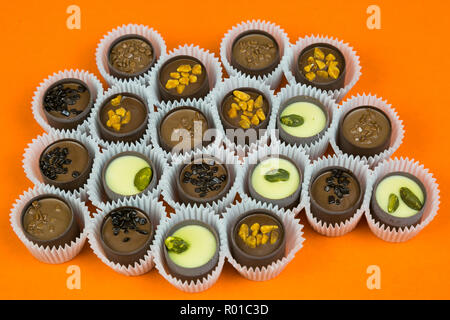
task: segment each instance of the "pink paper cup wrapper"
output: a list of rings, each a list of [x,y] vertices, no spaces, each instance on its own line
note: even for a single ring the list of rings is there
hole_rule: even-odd
[[[265,83],[270,86],[273,91],[280,85],[283,73],[283,64],[287,63],[287,60],[291,49],[288,35],[286,34],[284,30],[274,23],[258,20],[253,20],[251,21],[242,22],[232,27],[224,36],[221,42],[220,49],[220,58],[229,76],[246,77],[252,78]],[[271,34],[279,45],[280,55],[280,62],[276,68],[269,74],[262,76],[253,77],[243,73],[232,66],[230,62],[231,60],[231,52],[234,39],[240,34],[249,30],[261,30]]]
[[[387,227],[383,224],[375,221],[370,212],[370,207],[367,208],[365,215],[370,229],[380,239],[390,242],[404,242],[413,238],[433,220],[439,210],[440,200],[440,192],[436,180],[430,172],[421,164],[413,159],[395,158],[380,163],[374,170],[370,180],[370,189],[368,194],[366,194],[368,204],[370,204],[371,197],[374,192],[373,187],[376,181],[391,172],[400,171],[410,173],[419,179],[423,184],[426,190],[427,198],[424,211],[421,222],[415,226],[400,228],[398,229]]]
[[[81,70],[73,70],[71,69],[57,72],[45,79],[39,85],[34,93],[32,101],[32,112],[37,123],[47,132],[49,132],[56,129],[49,124],[44,113],[43,102],[45,92],[53,84],[63,79],[72,78],[81,80],[87,85],[93,97],[94,103],[103,93],[103,88],[101,83],[94,74]],[[84,122],[77,126],[76,130],[82,132],[88,133],[88,117]]]
[[[14,203],[10,213],[10,223],[13,230],[20,240],[35,258],[42,262],[52,264],[60,264],[69,261],[79,254],[83,247],[87,237],[87,230],[89,227],[89,211],[87,206],[77,197],[71,194],[58,189],[52,186],[44,185],[38,185],[25,191]],[[21,225],[21,214],[24,207],[31,199],[42,194],[47,194],[59,196],[66,200],[70,205],[79,224],[81,232],[73,242],[58,247],[42,246],[38,245],[27,239]]]
[[[330,137],[330,143],[335,153],[339,155],[343,155],[343,152],[337,144],[337,136],[341,119],[351,110],[360,106],[372,106],[378,108],[384,112],[390,119],[392,128],[390,146],[385,151],[370,157],[362,156],[361,160],[366,163],[372,168],[373,168],[380,162],[391,157],[394,152],[399,148],[403,140],[405,131],[404,130],[403,122],[399,117],[395,109],[385,100],[376,96],[376,95],[367,94],[359,95],[358,95],[346,100],[339,109],[337,116],[337,121],[334,122],[332,130],[333,134]]]
[[[297,83],[295,76],[295,69],[297,66],[298,57],[302,50],[308,46],[317,43],[326,43],[334,46],[343,54],[346,62],[346,71],[345,84],[344,88],[332,91],[332,90],[326,91],[339,103],[343,98],[357,82],[361,75],[361,69],[359,57],[354,49],[349,44],[335,38],[326,36],[318,35],[317,36],[311,35],[303,38],[299,38],[295,44],[291,46],[291,50],[289,52],[289,56],[283,66],[283,70],[286,78],[291,85]]]
[[[155,64],[151,67],[149,71],[135,79],[131,79],[141,84],[144,84],[145,75],[152,73],[155,69],[157,62],[161,57],[166,55],[166,45],[160,34],[155,29],[143,25],[131,24],[125,25],[125,24],[110,31],[102,38],[97,47],[96,52],[96,64],[102,76],[107,82],[111,86],[117,83],[126,82],[126,79],[120,79],[110,74],[108,66],[108,51],[111,44],[119,37],[130,34],[137,34],[147,39],[152,45],[157,59]]]
[[[339,156],[335,155],[333,156],[323,157],[313,162],[311,170],[306,182],[307,184],[308,200],[305,208],[307,220],[315,231],[325,236],[332,237],[342,236],[352,231],[356,227],[362,216],[368,209],[370,201],[370,190],[371,186],[370,179],[371,172],[367,164],[360,160],[360,158],[346,155]],[[338,166],[346,168],[353,172],[360,184],[361,192],[364,192],[363,201],[360,207],[356,211],[352,217],[342,222],[333,224],[322,221],[313,215],[310,209],[310,200],[309,187],[313,182],[311,180],[314,175],[322,169],[331,166]]]
[[[150,197],[142,196],[142,197],[122,199],[116,202],[103,205],[103,203],[97,211],[97,213],[92,219],[89,227],[88,240],[91,248],[96,256],[106,265],[118,273],[128,276],[138,276],[149,272],[154,266],[152,250],[149,249],[143,259],[141,259],[132,265],[128,265],[126,266],[109,260],[106,256],[103,248],[101,244],[101,226],[104,218],[108,213],[117,208],[125,206],[135,207],[147,213],[153,226],[155,234],[161,219],[166,216],[165,209],[162,202],[158,202],[158,200]]]
[[[195,293],[207,290],[216,283],[222,271],[225,259],[227,243],[227,239],[226,232],[223,221],[219,216],[209,209],[201,208],[190,208],[186,209],[178,210],[169,217],[162,219],[156,233],[154,241],[151,247],[154,257],[156,268],[163,277],[172,285],[178,289],[190,293]],[[217,265],[205,278],[190,281],[178,279],[170,274],[165,262],[164,253],[164,241],[168,234],[167,234],[172,226],[186,220],[196,220],[205,223],[213,228],[217,233],[220,239],[219,256],[219,260]]]
[[[224,215],[224,219],[227,236],[231,234],[231,230],[240,216],[246,212],[256,209],[263,209],[271,211],[280,218],[285,228],[286,244],[285,256],[280,260],[278,260],[267,266],[261,267],[249,267],[240,265],[233,257],[228,245],[227,255],[227,259],[238,272],[244,277],[250,280],[257,281],[266,281],[274,278],[279,275],[302,247],[305,239],[303,237],[303,225],[294,216],[283,209],[266,203],[257,202],[253,199],[240,202],[227,209]]]

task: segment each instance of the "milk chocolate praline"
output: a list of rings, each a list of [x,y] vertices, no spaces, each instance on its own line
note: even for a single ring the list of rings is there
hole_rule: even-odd
[[[331,166],[322,169],[313,175],[309,188],[310,202],[310,209],[312,214],[321,221],[331,224],[343,222],[352,217],[360,207],[363,199],[364,192],[360,183],[356,176],[349,169],[338,166]],[[345,185],[349,190],[350,194],[344,194],[342,198],[337,197],[335,187],[330,187],[329,191],[326,191],[326,186],[331,184],[336,185],[335,182],[338,182],[339,187],[343,187]],[[348,184],[339,183],[338,178],[333,179],[333,181],[329,183],[325,180],[332,175],[335,176],[334,172],[342,172],[349,182]],[[342,210],[333,202],[328,202],[331,196],[335,202],[338,198],[341,205],[347,205]]]
[[[369,157],[380,153],[388,149],[391,141],[392,127],[390,119],[385,112],[378,108],[371,106],[361,106],[350,110],[342,117],[339,123],[337,142],[339,147],[344,153]],[[364,112],[366,110],[372,110],[372,113],[376,120],[376,124],[379,128],[377,135],[373,138],[373,142],[369,143],[366,139],[366,143],[352,139],[352,132],[351,132],[356,124],[351,117],[359,117],[361,122],[361,116],[356,113]],[[365,130],[368,125],[373,125],[373,123],[361,125],[362,130],[361,133]]]
[[[107,63],[109,71],[111,75],[120,79],[124,79],[137,78],[142,75],[149,71],[156,61],[156,55],[153,46],[150,41],[146,38],[140,35],[134,34],[126,34],[114,40],[111,44],[108,50],[107,55]],[[150,56],[149,61],[146,66],[137,71],[133,73],[128,73],[121,70],[115,67],[111,60],[111,55],[113,50],[116,46],[122,42],[125,42],[129,40],[138,40],[144,43],[149,46],[149,49],[151,53],[151,58]]]
[[[262,30],[248,30],[238,35],[233,41],[230,56],[230,64],[235,68],[245,74],[252,76],[263,76],[269,74],[274,71],[280,62],[280,49],[278,44],[274,37],[269,33]],[[256,42],[257,43],[262,41],[266,43],[262,46],[266,48],[268,44],[272,47],[265,53],[261,52],[261,48],[255,48],[255,52],[251,52],[247,49],[243,52],[240,51],[240,47],[244,40]],[[268,59],[264,65],[259,67],[251,66],[248,62],[248,58],[252,59],[257,54],[264,54],[268,56],[266,60]],[[248,52],[252,57],[245,57]]]
[[[314,43],[304,48],[299,54],[295,62],[296,62],[294,74],[297,82],[319,88],[319,89],[328,91],[329,90],[338,90],[345,87],[346,65],[345,57],[339,49],[327,43]],[[300,68],[302,67],[304,59],[307,59],[306,55],[310,53],[315,47],[322,49],[326,51],[325,56],[328,52],[335,55],[336,59],[340,64],[339,68],[340,72],[337,78],[327,82],[311,81],[307,78],[305,76]]]
[[[420,223],[425,209],[427,198],[427,194],[426,189],[421,181],[415,176],[411,174],[406,172],[399,172],[391,172],[384,176],[379,178],[375,183],[373,188],[371,200],[370,205],[370,210],[371,214],[375,221],[380,223],[380,225],[384,225],[397,230],[406,227],[414,226]],[[406,177],[412,180],[418,184],[421,189],[423,193],[424,197],[423,205],[420,211],[413,215],[409,217],[396,217],[384,211],[379,205],[376,199],[376,191],[380,183],[385,179],[391,176],[397,176],[397,175]]]
[[[80,227],[79,222],[70,203],[60,196],[52,194],[43,194],[33,198],[26,203],[23,208],[21,214],[21,226],[27,239],[40,246],[49,247],[55,247],[64,246],[76,240],[80,233]],[[58,209],[58,215],[66,213],[69,219],[65,223],[63,232],[55,237],[46,237],[49,239],[41,239],[27,231],[26,218],[25,216],[29,210],[34,210],[33,205],[36,201],[40,207],[40,210],[52,210],[52,216],[56,214],[54,210]],[[48,217],[46,223],[51,223],[51,217]],[[44,207],[41,206],[40,201],[44,201],[45,203]],[[43,214],[49,214],[43,211],[39,211]],[[63,208],[60,207],[62,204]]]
[[[147,213],[138,208],[126,206],[117,208],[108,213],[103,219],[100,229],[100,242],[107,258],[111,261],[127,266],[132,265],[145,257],[153,239],[154,233],[154,227]],[[125,222],[121,228],[114,225],[116,218]],[[133,241],[138,243],[138,245],[133,245]],[[120,215],[119,219],[116,215]]]
[[[214,228],[208,224],[198,220],[185,220],[176,224],[169,229],[166,233],[163,239],[164,240],[173,234],[178,230],[186,226],[197,225],[205,228],[210,231],[213,235],[216,241],[216,249],[214,254],[210,260],[207,263],[195,268],[187,268],[179,265],[172,261],[169,256],[168,250],[163,240],[162,246],[164,247],[164,259],[168,269],[171,275],[183,281],[200,280],[205,277],[213,271],[217,265],[219,261],[220,239],[218,234]]]
[[[285,253],[286,239],[284,225],[280,218],[277,215],[270,211],[265,209],[254,209],[244,213],[238,217],[235,223],[230,230],[229,236],[230,250],[233,257],[240,265],[250,267],[262,267],[267,266],[274,262],[283,258]],[[272,246],[270,252],[255,252],[255,254],[250,254],[251,250],[243,250],[242,246],[246,244],[244,242],[239,235],[239,229],[242,223],[253,222],[251,221],[267,222],[267,224],[278,225],[279,239],[276,244],[276,246]]]
[[[86,182],[91,172],[93,161],[93,156],[87,147],[79,141],[74,139],[62,139],[54,142],[45,148],[42,152],[39,159],[39,169],[44,183],[49,184],[64,190],[75,190],[83,186]],[[63,150],[67,148],[67,153]],[[59,151],[55,150],[59,147]]]
[[[57,129],[64,129],[69,130],[74,129],[85,121],[89,115],[94,102],[94,96],[87,84],[79,79],[73,78],[64,78],[52,84],[44,93],[42,102],[42,106],[45,118],[48,120],[49,125]]]
[[[198,59],[192,56],[184,55],[179,55],[171,58],[164,62],[160,68],[158,74],[158,88],[161,100],[166,101],[186,99],[200,99],[205,97],[210,92],[208,73],[207,75],[207,70],[202,62]],[[202,73],[197,76],[197,82],[187,85],[181,94],[177,92],[176,88],[170,89],[165,88],[168,80],[172,79],[170,74],[177,71],[178,66],[188,64],[191,66],[198,64],[201,66]]]
[[[114,142],[135,142],[142,138],[148,126],[149,107],[144,99],[135,94],[127,92],[115,94],[105,99],[100,107],[97,117],[97,124],[101,138],[107,141]],[[121,126],[121,130],[116,131],[111,127],[107,127],[108,111],[118,109],[122,107],[131,112],[131,120],[128,124]],[[111,102],[112,100],[117,98],[118,96],[122,97],[120,105],[113,106]]]

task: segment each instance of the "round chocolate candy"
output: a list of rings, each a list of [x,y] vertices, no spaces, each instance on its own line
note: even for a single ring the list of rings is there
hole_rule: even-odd
[[[260,30],[248,30],[238,35],[234,40],[232,44],[230,62],[233,67],[245,74],[252,76],[263,76],[269,74],[274,71],[280,62],[280,51],[278,43],[272,35],[267,32]]]
[[[371,213],[374,219],[382,225],[395,229],[414,226],[420,223],[424,212],[427,198],[427,194],[426,189],[423,184],[418,178],[411,174],[406,172],[391,172],[377,180],[374,186],[370,206]]]
[[[200,60],[194,57],[185,55],[179,55],[171,58],[164,62],[159,71],[158,76],[158,88],[161,99],[165,101],[187,99],[197,99],[204,98],[208,93],[210,89],[206,68]]]
[[[91,171],[93,163],[93,156],[84,144],[79,141],[72,139],[62,139],[54,142],[45,148],[41,154],[39,160],[39,169],[44,183],[52,185],[64,190],[75,190],[81,187],[86,183]]]
[[[75,128],[86,120],[90,113],[94,101],[94,97],[91,92],[88,85],[79,79],[71,78],[66,78],[58,81],[51,85],[44,93],[42,105],[45,117],[50,125],[57,129],[63,129],[70,130]]]

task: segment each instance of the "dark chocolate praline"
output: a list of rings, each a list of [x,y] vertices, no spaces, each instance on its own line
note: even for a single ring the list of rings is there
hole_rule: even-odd
[[[263,76],[269,74],[274,71],[280,62],[280,49],[278,44],[274,37],[269,33],[262,30],[248,30],[238,35],[233,41],[231,49],[230,58],[230,63],[233,67],[242,72],[249,75],[254,76]],[[272,44],[274,46],[268,51],[274,51],[268,54],[270,59],[268,63],[261,67],[253,67],[249,66],[245,57],[239,57],[240,52],[237,48],[244,39],[250,39],[254,42],[261,41],[263,40]],[[252,58],[254,58],[255,53],[251,54]],[[255,48],[257,52],[261,51],[257,48]],[[244,52],[247,53],[248,49]],[[242,61],[246,61],[245,63]]]
[[[352,217],[360,207],[363,200],[364,192],[359,181],[352,171],[346,168],[338,166],[332,166],[321,169],[313,176],[309,187],[310,203],[310,212],[319,220],[331,224],[343,222]],[[350,194],[344,194],[341,198],[337,197],[335,187],[330,187],[327,192],[326,186],[339,181],[337,177],[333,182],[316,185],[319,182],[318,179],[325,179],[324,175],[328,173],[334,175],[332,170],[341,171],[351,179],[347,185],[345,181],[339,184],[340,187],[345,185],[349,190]],[[339,203],[345,204],[348,206],[343,209],[336,207],[340,204],[335,204],[336,199],[339,199]],[[321,194],[322,200],[315,199],[320,196],[313,191],[324,193]],[[323,199],[328,199],[328,203],[326,206],[320,203],[322,201],[326,201]],[[344,203],[350,195],[348,203]],[[357,185],[350,185],[353,181]],[[357,196],[356,196],[351,192],[357,192]],[[331,200],[330,197],[334,197]]]
[[[280,140],[285,142],[291,145],[296,145],[301,146],[310,145],[322,138],[329,126],[330,122],[330,118],[327,107],[323,104],[317,99],[307,96],[295,96],[283,102],[279,109],[277,116],[277,126],[279,133]],[[300,137],[294,136],[285,131],[282,126],[280,120],[281,115],[285,108],[292,104],[298,102],[307,102],[311,103],[315,105],[321,109],[325,115],[326,119],[326,123],[324,128],[317,134],[309,137]]]
[[[250,196],[258,201],[269,203],[276,205],[281,208],[291,209],[295,207],[300,201],[300,196],[303,178],[302,171],[298,165],[288,157],[284,155],[280,154],[278,155],[269,155],[258,160],[258,163],[250,165],[248,169],[247,175],[247,179],[248,192]],[[293,164],[297,170],[299,175],[299,184],[295,192],[285,198],[279,199],[273,199],[267,198],[258,193],[254,188],[252,182],[252,176],[255,169],[261,162],[271,158],[278,158],[286,160]]]
[[[286,238],[283,222],[281,220],[277,215],[270,211],[265,209],[254,209],[244,213],[237,218],[236,222],[229,232],[229,236],[230,250],[233,257],[240,265],[250,267],[262,267],[267,266],[274,262],[283,258],[285,254]],[[267,221],[273,221],[278,227],[281,241],[278,241],[277,245],[272,247],[270,252],[257,255],[255,254],[250,254],[248,250],[243,250],[241,247],[244,243],[239,236],[239,231],[240,225],[250,219],[257,219],[259,215],[263,216],[267,216]]]
[[[70,203],[60,196],[52,194],[43,194],[33,198],[26,203],[23,208],[21,214],[21,226],[27,239],[40,246],[49,247],[63,247],[75,240],[80,233],[80,224]],[[36,210],[32,207],[34,202],[38,203],[41,201],[46,202],[43,209],[43,203],[39,204],[40,208],[39,222],[46,224],[49,224],[58,222],[57,220],[53,222],[51,217],[44,218],[43,215],[45,215],[44,209],[49,210],[54,208],[53,216],[58,211],[57,215],[66,213],[70,216],[64,231],[55,237],[45,237],[48,239],[31,234],[27,229],[27,220],[29,220],[25,215],[31,210]],[[58,208],[56,206],[64,206]],[[56,227],[53,228],[56,232]],[[36,212],[35,214],[32,216],[36,216]]]
[[[125,266],[132,265],[145,257],[149,249],[154,235],[154,227],[147,213],[140,209],[135,207],[119,207],[108,213],[103,219],[100,229],[100,242],[107,258],[111,261]],[[124,222],[123,227],[114,227],[114,215],[125,210],[130,213],[130,219],[126,220],[127,217],[121,218]],[[133,241],[138,242],[138,245],[133,245]],[[131,216],[132,212],[137,215]]]
[[[327,91],[332,90],[338,90],[345,87],[346,65],[345,57],[339,49],[330,44],[326,43],[314,43],[304,48],[299,54],[295,62],[294,76],[295,76],[297,82],[319,88],[319,89]],[[344,65],[339,68],[340,72],[339,76],[337,78],[327,82],[309,81],[311,80],[307,79],[300,68],[302,59],[303,59],[305,54],[316,47],[324,48],[336,54],[338,60]]]
[[[92,92],[87,84],[79,79],[73,78],[65,78],[53,83],[44,93],[42,103],[44,115],[49,125],[57,129],[64,129],[69,130],[74,129],[88,118],[95,99],[94,93]],[[54,93],[57,95],[52,98],[49,96]],[[63,109],[57,112],[56,109]],[[67,97],[63,96],[68,93]],[[55,89],[59,91],[55,93]]]
[[[126,79],[137,78],[149,71],[155,63],[157,58],[152,44],[148,39],[140,35],[136,34],[126,34],[114,40],[111,44],[107,52],[107,63],[109,71],[111,75],[120,79]],[[147,44],[150,48],[152,57],[150,61],[146,67],[139,71],[134,73],[127,73],[116,68],[114,66],[111,61],[111,53],[115,46],[124,41],[132,40],[134,39],[139,40]]]
[[[64,190],[75,190],[81,187],[86,183],[91,171],[93,163],[93,155],[83,143],[74,139],[62,139],[54,142],[45,148],[42,152],[39,159],[39,168],[44,183],[57,187]],[[67,154],[63,153],[63,149],[67,149]],[[59,148],[59,152],[57,152],[56,148]]]
[[[370,205],[370,211],[373,219],[381,224],[396,230],[401,229],[407,227],[415,226],[420,223],[425,209],[427,197],[427,193],[422,181],[415,176],[411,174],[406,172],[399,171],[397,172],[392,172],[378,179],[375,183],[373,189]],[[381,208],[376,200],[376,191],[380,182],[387,178],[391,176],[395,176],[397,175],[406,177],[417,183],[423,192],[424,198],[422,209],[415,214],[409,217],[396,217],[386,212]]]
[[[105,99],[99,109],[97,117],[97,124],[101,138],[107,141],[114,142],[135,142],[142,138],[148,126],[149,108],[145,99],[135,94],[127,92],[115,94]],[[111,128],[107,126],[107,114],[108,110],[117,109],[123,105],[113,106],[111,105],[111,101],[119,96],[122,96],[122,103],[127,102],[125,108],[129,107],[136,112],[131,113],[131,120],[129,125],[133,124],[133,129],[129,130],[123,125],[124,130],[116,132]]]
[[[171,58],[164,62],[162,66],[159,68],[158,75],[158,88],[161,100],[166,101],[186,99],[200,99],[205,97],[210,92],[209,79],[205,65],[198,59],[192,56],[184,55],[179,55]],[[167,81],[171,78],[169,73],[175,72],[178,67],[185,64],[193,65],[198,64],[201,66],[202,74],[199,74],[197,82],[187,86],[180,95],[175,89],[167,89],[166,86]]]

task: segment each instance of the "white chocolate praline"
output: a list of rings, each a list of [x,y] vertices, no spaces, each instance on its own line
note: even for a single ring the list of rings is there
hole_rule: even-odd
[[[114,192],[121,195],[125,196],[129,196],[137,194],[141,192],[134,184],[134,180],[137,173],[142,169],[150,166],[145,160],[139,157],[135,156],[130,156],[128,155],[119,157],[113,160],[108,166],[105,173],[105,180],[108,187]]]
[[[274,200],[283,199],[295,193],[300,183],[300,175],[295,165],[291,162],[285,159],[274,157],[273,158],[265,159],[256,166],[252,174],[251,181],[254,190],[263,197]],[[276,170],[277,169],[283,169],[289,172],[289,179],[286,181],[269,182],[265,177],[266,173],[272,170]]]
[[[406,218],[415,215],[418,211],[407,206],[401,198],[400,193],[400,188],[403,187],[409,188],[418,198],[423,205],[424,195],[419,185],[413,180],[407,177],[400,175],[394,175],[388,177],[384,179],[379,183],[375,192],[376,201],[382,210],[391,215],[395,217],[401,217]],[[399,201],[399,206],[394,212],[390,213],[388,211],[388,206],[389,198],[390,194],[394,194],[398,197]]]
[[[321,132],[325,128],[326,124],[326,116],[322,109],[316,105],[312,103],[308,102],[296,102],[289,105],[284,109],[280,115],[280,118],[289,115],[294,114],[303,117],[304,121],[302,125],[296,127],[292,127],[282,124],[281,125],[284,131],[293,136],[302,138],[311,137]]]

